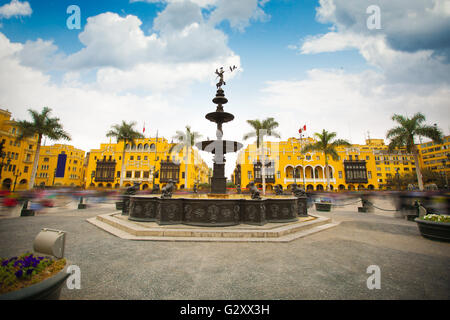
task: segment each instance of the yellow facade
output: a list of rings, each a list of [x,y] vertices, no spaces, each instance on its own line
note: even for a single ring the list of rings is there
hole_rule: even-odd
[[[450,161],[449,157],[450,153],[450,136],[445,136],[443,144],[438,144],[431,141],[427,142],[417,145],[419,153],[419,160],[421,168],[428,168],[434,171],[436,171],[449,176],[450,172]]]
[[[367,139],[364,145],[353,145],[349,147],[342,147],[336,148],[340,159],[334,162],[329,156],[328,161],[330,173],[330,188],[335,191],[342,190],[383,189],[387,179],[398,173],[415,171],[413,156],[402,150],[396,150],[388,153],[388,146],[384,144],[383,139]],[[302,147],[315,141],[310,138],[300,139],[290,138],[286,141],[274,142],[265,142],[264,146],[266,163],[272,163],[266,169],[266,188],[270,191],[276,185],[281,184],[284,190],[294,183],[303,186],[307,190],[326,190],[327,182],[325,172],[325,159],[323,153],[317,152],[301,154]],[[261,188],[260,170],[255,170],[254,163],[260,161],[259,154],[255,144],[252,144],[238,154],[237,165],[233,177],[234,183],[246,187],[252,180]]]
[[[60,144],[56,144],[51,146],[41,146],[36,178],[35,181],[35,186],[49,186],[80,187],[84,187],[84,163],[85,151],[76,148],[70,145]]]
[[[15,121],[11,119],[11,113],[7,110],[0,109],[0,141],[4,141],[4,149],[3,147],[4,157],[0,157],[0,166],[2,166],[1,175],[1,188],[9,190],[26,190],[31,177],[33,163],[37,142],[37,136],[32,138],[16,141],[19,132]]]
[[[176,151],[169,152],[174,143],[170,143],[164,138],[147,138],[143,139],[137,139],[134,146],[126,145],[124,177],[123,180],[123,187],[131,186],[135,182],[141,183],[140,188],[143,190],[153,187],[153,183],[158,184],[162,187],[166,184],[169,178],[174,179],[178,189],[183,189],[185,181],[185,148],[175,149]],[[117,143],[102,143],[99,149],[92,149],[88,154],[85,182],[86,188],[96,188],[100,187],[113,188],[118,188],[120,185],[120,178],[122,166],[123,142]],[[209,169],[196,149],[190,148],[187,172],[187,188],[192,189],[195,183],[199,184],[208,182],[208,177]],[[174,170],[169,173],[165,169],[164,164],[172,164],[177,163],[178,170]],[[163,163],[163,171],[160,169]]]

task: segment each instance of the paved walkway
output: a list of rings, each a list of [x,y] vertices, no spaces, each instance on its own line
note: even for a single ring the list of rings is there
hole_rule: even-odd
[[[9,257],[32,249],[32,242],[42,227],[67,230],[66,257],[81,268],[81,290],[62,289],[61,299],[278,299],[450,299],[450,244],[432,241],[421,237],[416,223],[378,214],[357,213],[356,206],[346,210],[340,209],[324,214],[342,223],[337,227],[288,243],[214,243],[126,241],[105,232],[86,222],[87,218],[114,210],[113,204],[104,204],[85,210],[78,210],[70,206],[65,209],[52,209],[33,217],[0,218],[0,256]],[[381,270],[381,289],[369,290],[366,285],[367,277],[366,268],[371,265],[378,265]]]

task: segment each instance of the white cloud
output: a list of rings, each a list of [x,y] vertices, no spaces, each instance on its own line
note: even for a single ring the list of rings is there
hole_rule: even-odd
[[[264,22],[270,19],[270,16],[264,12],[263,7],[267,1],[253,0],[218,0],[216,4],[216,9],[211,13],[209,21],[210,23],[217,24],[228,19],[231,27],[243,31],[250,23],[250,21],[260,21]]]
[[[277,120],[284,125],[280,130],[284,136],[293,136],[300,125],[306,123],[309,136],[324,129],[338,132],[340,138],[350,139],[354,143],[363,143],[367,130],[371,132],[372,138],[385,138],[386,130],[395,124],[390,122],[391,116],[396,113],[411,115],[418,111],[426,113],[428,123],[436,123],[447,131],[449,125],[450,111],[448,104],[450,97],[450,88],[446,86],[431,86],[412,84],[397,86],[387,85],[383,75],[375,71],[367,71],[355,74],[350,74],[336,70],[310,70],[306,79],[295,81],[269,81],[263,91],[264,95],[259,102],[267,110],[276,110]]]
[[[0,18],[4,18],[8,19],[12,17],[23,16],[29,16],[32,14],[32,10],[29,3],[27,1],[23,2],[21,2],[17,0],[12,0],[11,2],[4,5],[0,7]]]

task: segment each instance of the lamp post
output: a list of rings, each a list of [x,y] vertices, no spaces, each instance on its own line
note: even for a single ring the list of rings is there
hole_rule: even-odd
[[[0,155],[0,157],[2,160],[0,164],[0,178],[1,180],[1,176],[3,168],[5,165],[8,166],[10,165],[11,161],[12,160],[8,159],[7,160],[5,164],[4,161],[6,157],[6,153],[4,152],[3,151]]]
[[[55,167],[54,172],[52,185],[53,187],[55,183],[56,171],[57,171]]]
[[[399,191],[400,189],[400,179],[399,172],[399,168],[395,168],[396,172],[397,188]]]
[[[15,190],[17,179],[20,175],[21,177],[22,172],[19,170],[18,169],[16,174],[16,171],[13,171],[13,176],[14,174],[15,178],[13,189],[13,193]]]
[[[445,189],[449,188],[448,187],[448,180],[446,172],[446,164],[447,160],[445,159],[444,159],[442,161],[444,169],[445,180],[446,184],[445,185]],[[447,158],[450,158],[450,154],[447,154]]]

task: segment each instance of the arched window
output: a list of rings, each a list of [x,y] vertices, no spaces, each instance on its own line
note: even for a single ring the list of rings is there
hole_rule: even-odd
[[[157,148],[156,147],[154,143],[153,142],[150,146],[150,150],[153,151]]]
[[[149,145],[147,144],[148,143],[144,144],[144,150],[148,150],[149,149]]]
[[[140,143],[137,147],[138,150],[142,150],[143,149],[143,145],[141,144]]]

